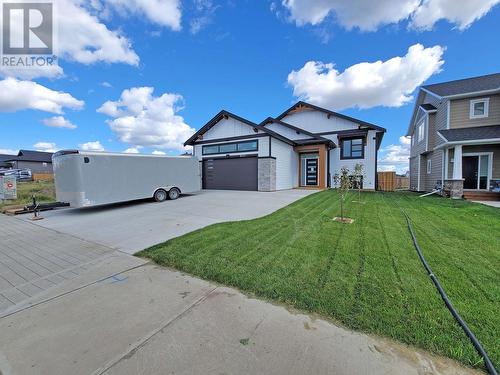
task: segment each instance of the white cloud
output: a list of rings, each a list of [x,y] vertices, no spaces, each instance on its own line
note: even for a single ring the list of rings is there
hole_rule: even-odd
[[[127,13],[138,14],[147,18],[152,22],[159,25],[169,27],[173,30],[177,31],[181,29],[181,7],[180,0],[104,0],[107,4],[111,5],[114,9],[123,14]]]
[[[123,151],[125,153],[137,154],[140,153],[140,148],[142,147],[130,147]]]
[[[79,144],[79,148],[85,151],[103,151],[105,150],[103,146],[100,142],[101,141],[91,141],[81,144]]]
[[[441,19],[445,19],[454,24],[461,30],[468,28],[472,23],[486,15],[496,4],[500,3],[500,0],[486,0],[462,1],[458,4],[456,0],[425,0],[421,5],[414,13],[412,19],[412,26],[416,28],[428,30],[432,28],[435,23]]]
[[[58,54],[64,58],[76,61],[85,64],[91,64],[100,61],[111,63],[124,63],[134,65],[138,64],[139,58],[132,48],[129,40],[118,31],[109,30],[107,26],[85,8],[86,2],[82,0],[58,0],[56,9],[58,14],[57,21],[59,31],[57,35],[57,42]]]
[[[393,24],[408,19],[413,27],[429,29],[440,19],[445,19],[463,29],[467,28],[471,23],[485,15],[493,6],[500,2],[500,0],[473,0],[458,2],[454,0],[401,0],[397,1],[389,0],[374,1],[370,0],[282,0],[282,4],[288,11],[292,20],[299,26],[306,24],[316,25],[322,23],[328,16],[333,15],[338,23],[346,29],[358,28],[364,31],[374,31],[382,25]]]
[[[7,149],[0,149],[0,154],[11,155],[17,155],[19,150]]]
[[[180,109],[178,104],[182,99],[181,95],[165,93],[158,97],[153,96],[153,87],[137,87],[123,91],[119,100],[105,102],[97,111],[113,118],[107,122],[111,129],[118,137],[120,141],[137,146],[145,146],[170,149],[184,150],[183,143],[196,131],[185,123],[183,117],[176,114]]]
[[[166,155],[166,153],[162,151],[158,150],[155,150],[151,153],[154,155]]]
[[[392,144],[388,146],[381,148],[379,152],[380,153],[380,157],[378,161],[379,169],[382,171],[396,171],[397,173],[404,174],[409,168],[410,144],[411,141],[409,137],[401,136],[399,139],[399,144]]]
[[[55,116],[50,118],[44,119],[42,120],[43,124],[50,127],[64,128],[71,129],[75,129],[78,127],[75,125],[70,121],[66,119],[62,116]]]
[[[288,82],[293,88],[294,95],[302,99],[327,108],[338,110],[351,107],[368,108],[379,106],[396,107],[401,106],[413,100],[411,93],[432,75],[439,72],[444,61],[442,57],[445,48],[438,46],[425,48],[418,43],[409,48],[407,54],[401,57],[395,57],[385,61],[365,62],[352,65],[342,72],[335,69],[333,63],[326,64],[318,61],[308,61],[300,70],[291,72],[288,76]]]
[[[365,31],[374,31],[379,26],[383,24],[396,23],[408,17],[418,6],[420,0],[401,0],[395,3],[393,0],[381,0],[377,1],[367,0],[352,0],[348,1],[340,0],[283,0],[283,5],[289,10],[291,19],[295,21],[297,25],[311,24],[316,25],[321,23],[331,14],[335,14],[336,18],[341,25],[347,29],[351,29],[357,27]]]
[[[0,112],[14,112],[20,110],[32,109],[59,114],[63,112],[63,108],[80,109],[84,107],[84,102],[75,98],[68,93],[52,90],[34,82],[28,81],[23,81],[12,78],[7,78],[0,81]]]
[[[49,152],[56,152],[57,150],[57,148],[56,143],[50,142],[41,141],[34,144],[33,147],[34,147],[36,151]]]
[[[111,88],[113,87],[109,82],[105,81],[101,82],[100,84],[102,87]]]
[[[15,77],[30,80],[36,78],[42,77],[51,78],[60,78],[64,75],[62,67],[58,65],[50,65],[52,66],[40,67],[29,67],[31,68],[21,67],[18,68],[1,66],[0,69],[0,76],[7,77]]]

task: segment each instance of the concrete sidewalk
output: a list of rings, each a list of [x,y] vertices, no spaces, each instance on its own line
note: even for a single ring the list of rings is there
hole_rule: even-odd
[[[139,259],[131,257],[127,259],[121,254],[109,248],[65,234],[45,229],[28,222],[24,222],[4,215],[0,215],[0,312],[17,308],[32,297],[41,295],[59,285],[74,279],[80,279],[83,283],[89,276],[96,277],[106,277],[113,273],[125,271],[131,264],[138,264]]]
[[[478,203],[489,206],[497,208],[500,208],[500,201],[474,201],[472,202]]]

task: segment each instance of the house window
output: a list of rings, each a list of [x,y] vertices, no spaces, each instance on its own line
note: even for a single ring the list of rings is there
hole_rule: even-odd
[[[249,142],[244,142],[238,143],[238,147],[237,148],[239,152],[253,151],[257,151],[258,147],[258,145],[257,141],[251,141]]]
[[[353,138],[349,139],[343,139],[342,142],[341,159],[359,159],[364,158],[364,151],[363,138]]]
[[[213,146],[203,146],[203,153],[204,155],[213,154],[217,154],[219,151],[219,146],[217,145]]]
[[[219,152],[222,153],[227,153],[236,152],[237,150],[237,144],[233,143],[231,144],[219,145]]]
[[[470,100],[470,119],[481,118],[488,117],[489,107],[489,98],[486,98],[482,99]]]
[[[220,154],[225,153],[223,154],[232,153],[242,152],[257,151],[258,149],[258,140],[251,140],[253,141],[248,141],[228,143],[221,144],[215,145],[207,145],[202,147],[202,151],[203,155]]]
[[[430,160],[427,160],[427,171],[426,169],[427,174],[431,174],[432,170],[432,160],[428,159]]]
[[[424,120],[422,120],[419,124],[417,130],[418,138],[418,142],[421,142],[424,138]]]

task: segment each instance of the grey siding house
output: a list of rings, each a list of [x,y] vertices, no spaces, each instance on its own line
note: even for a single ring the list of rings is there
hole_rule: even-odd
[[[429,191],[441,187],[454,192],[453,197],[476,196],[480,193],[486,196],[495,197],[494,192],[500,192],[500,73],[423,86],[420,89],[407,133],[411,138],[410,167],[410,189],[414,191]]]
[[[36,151],[26,150],[20,150],[17,155],[11,155],[9,159],[8,157],[2,162],[5,164],[10,164],[10,167],[16,169],[30,169],[32,173],[53,173],[52,162],[52,157],[53,153]]]

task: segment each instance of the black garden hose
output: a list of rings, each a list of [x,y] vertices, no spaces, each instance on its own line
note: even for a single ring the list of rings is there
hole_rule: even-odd
[[[486,352],[479,341],[455,309],[452,304],[429,265],[425,259],[417,241],[410,218],[402,208],[400,208],[406,219],[407,225],[412,238],[413,243],[420,259],[428,274],[438,291],[447,307],[455,319],[469,338],[476,350],[483,359],[487,370],[492,375],[498,375],[498,373]]]

